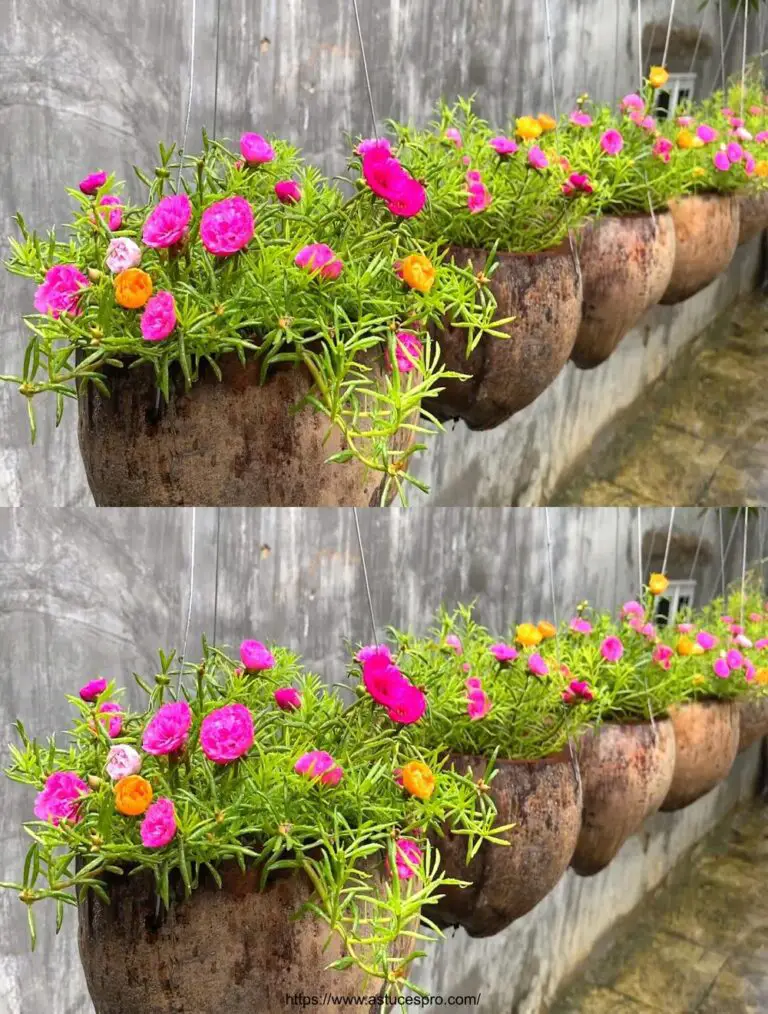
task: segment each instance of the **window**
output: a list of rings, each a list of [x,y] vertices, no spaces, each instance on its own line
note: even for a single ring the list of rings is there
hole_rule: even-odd
[[[679,614],[684,612],[693,606],[696,585],[696,581],[671,581],[664,595],[657,598],[655,603],[654,620],[656,626],[662,627],[674,624]]]
[[[680,73],[676,74],[670,74],[669,79],[665,87],[657,92],[655,112],[658,119],[666,119],[674,115],[678,108],[693,99],[696,81],[696,74],[690,73]]]

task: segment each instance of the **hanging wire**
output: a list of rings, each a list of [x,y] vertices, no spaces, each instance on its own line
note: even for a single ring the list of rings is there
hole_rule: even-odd
[[[377,629],[373,606],[372,598],[367,569],[365,553],[363,545],[358,515],[357,508],[352,508],[361,560],[364,580],[368,603],[370,619],[372,628],[374,644],[378,647],[377,633]]]
[[[190,554],[190,581],[187,612],[181,654],[179,662],[177,685],[177,695],[181,684],[186,656],[188,640],[191,622],[191,617],[194,597],[195,577],[196,543],[196,507],[192,507]]]
[[[192,0],[192,21],[191,26],[192,38],[189,81],[189,91],[183,136],[182,144],[179,154],[179,169],[177,179],[177,191],[180,186],[184,159],[187,145],[191,119],[195,78],[196,52],[197,0]]]
[[[744,525],[744,534],[742,560],[741,583],[741,599],[740,624],[743,628],[744,622],[745,604],[744,600],[746,583],[747,555],[748,541],[749,513],[749,508],[745,506]]]
[[[689,73],[693,73],[701,42],[703,35],[707,13],[711,0],[706,0],[706,4],[704,6],[700,25],[690,66]]]
[[[676,0],[672,0],[671,4],[664,50],[663,52],[662,67],[666,67],[671,37],[675,6]]]
[[[652,28],[649,44],[645,60],[645,66],[649,66],[651,61],[657,26],[657,25],[654,21]],[[642,41],[640,44],[642,49]]]
[[[725,601],[726,593],[726,588],[725,567],[729,552],[738,527],[738,523],[742,508],[738,507],[737,514],[731,529],[727,544],[723,550],[724,543],[722,513],[723,508],[718,508],[719,513],[720,535],[721,570],[709,597],[711,599],[714,595],[717,589],[718,581],[721,585],[721,591],[723,600]]]
[[[718,0],[719,26],[720,55],[721,86],[724,93],[725,90],[725,55],[724,32],[723,5],[723,0]]]
[[[642,9],[642,0],[637,0],[637,20],[638,42],[639,82],[640,91],[642,92],[644,85],[644,67],[642,47],[642,30],[643,26]]]
[[[670,547],[676,508],[672,506],[671,510],[668,530],[664,556],[661,573],[666,575]]]
[[[215,572],[214,603],[213,632],[213,644],[215,648],[217,642],[218,620],[219,571],[220,551],[220,531],[221,507],[216,507],[216,514],[215,554]]]
[[[718,508],[719,530],[719,535],[720,557],[721,567],[720,576],[722,583],[722,597],[725,598],[725,585],[724,581],[725,567],[724,540],[723,519],[722,508]]]
[[[643,594],[643,579],[644,573],[642,555],[642,530],[641,507],[637,506],[637,539],[638,561],[638,583],[639,595],[642,600]]]
[[[741,76],[741,90],[740,117],[744,119],[745,99],[745,89],[747,56],[748,31],[749,23],[749,0],[745,0],[744,5],[745,14],[743,34],[742,59]]]
[[[741,0],[739,0],[739,3],[735,12],[734,12],[728,34],[724,44],[722,40],[723,37],[721,32],[721,65],[722,87],[724,92],[726,87],[725,66],[725,57],[729,48],[738,19],[738,13],[741,7]],[[710,88],[710,92],[715,85],[717,75],[715,77]],[[721,19],[722,17],[722,5],[721,7]]]
[[[371,85],[362,33],[357,0],[352,0],[358,36],[361,52],[363,68],[372,120],[372,126],[374,137],[378,139],[375,111]]]
[[[704,514],[691,570],[689,576],[689,581],[693,580],[693,578],[698,560],[708,517],[711,508],[706,508]]]

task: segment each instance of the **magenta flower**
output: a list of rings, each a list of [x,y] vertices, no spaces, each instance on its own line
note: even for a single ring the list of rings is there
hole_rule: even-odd
[[[565,196],[573,196],[578,193],[592,194],[594,190],[588,176],[585,174],[572,173],[562,186],[562,190]]]
[[[37,288],[34,301],[35,308],[40,315],[50,313],[54,319],[59,319],[62,313],[66,312],[78,317],[82,311],[79,304],[79,294],[90,285],[88,278],[74,265],[54,265],[47,271],[44,282]]]
[[[694,629],[694,624],[685,622],[687,623],[679,623],[677,626],[677,631],[682,634],[689,634],[693,633]]]
[[[96,714],[96,718],[106,730],[109,737],[114,738],[118,737],[122,731],[123,723],[123,713],[120,705],[116,702],[103,702],[97,709]]]
[[[185,747],[192,723],[192,714],[189,704],[185,701],[174,701],[162,705],[146,726],[143,736],[142,745],[145,752],[158,756],[177,753]]]
[[[624,146],[624,140],[622,135],[617,129],[609,129],[602,134],[600,141],[600,146],[605,153],[611,156],[618,155],[622,150]]]
[[[404,188],[406,181],[411,177],[396,158],[392,157],[383,148],[372,148],[364,153],[362,161],[362,172],[367,184],[376,195],[387,201],[393,200]]]
[[[295,711],[300,709],[302,704],[302,698],[300,693],[294,688],[284,688],[274,691],[274,698],[277,705],[282,711]]]
[[[393,707],[397,703],[407,687],[411,685],[402,673],[383,653],[366,659],[362,664],[362,678],[366,689],[376,702],[387,708]]]
[[[116,237],[111,240],[107,250],[106,265],[112,273],[118,274],[131,268],[137,267],[141,263],[142,255],[140,247],[132,240],[126,237]]]
[[[574,705],[582,701],[589,702],[594,699],[594,694],[586,681],[572,681],[562,695],[564,703],[570,705]]]
[[[343,264],[330,247],[325,244],[316,243],[305,246],[298,252],[295,258],[295,264],[312,272],[316,272],[322,277],[328,279],[337,279],[343,270]]]
[[[297,773],[306,775],[312,779],[319,778],[320,782],[325,785],[335,786],[340,782],[343,776],[343,771],[330,754],[324,751],[315,750],[304,754],[297,760],[294,769]]]
[[[248,708],[239,703],[233,703],[217,709],[209,714],[203,719],[200,730],[200,744],[203,752],[207,758],[217,764],[226,764],[236,760],[245,755],[253,745],[255,737],[252,717]]]
[[[632,110],[641,111],[645,111],[645,103],[643,98],[636,93],[631,93],[623,97],[620,103],[620,107],[622,111]]]
[[[755,135],[755,141],[762,144],[768,142],[768,130],[763,131],[759,132]]]
[[[426,190],[422,184],[414,178],[407,176],[400,189],[387,203],[388,210],[393,214],[399,217],[413,217],[421,212],[426,202]]]
[[[666,670],[671,669],[671,659],[673,655],[673,650],[670,646],[663,644],[657,645],[652,654],[652,660]]]
[[[717,140],[718,134],[714,128],[707,124],[701,124],[697,129],[696,136],[706,144],[711,143]]]
[[[465,682],[465,685],[468,690],[482,690],[482,681],[477,677],[468,677]]]
[[[688,128],[694,125],[694,117],[687,115],[682,115],[677,118],[677,125],[684,128]]]
[[[388,139],[384,138],[371,138],[361,140],[354,152],[360,155],[372,154],[381,158],[392,157],[392,152],[391,145]]]
[[[177,833],[177,826],[174,805],[170,798],[160,797],[148,807],[140,828],[140,836],[143,845],[148,848],[160,848],[169,844]]]
[[[591,116],[581,110],[574,110],[569,117],[570,122],[574,125],[587,128],[593,126],[593,121]]]
[[[528,162],[531,167],[538,171],[545,170],[549,165],[549,159],[540,147],[534,145],[529,149],[528,156]]]
[[[448,634],[445,638],[445,645],[453,649],[457,655],[463,654],[463,647],[460,638],[454,634]]]
[[[256,133],[246,133],[241,137],[240,148],[243,159],[250,165],[264,164],[275,160],[275,152],[273,147],[263,136]]]
[[[750,176],[754,174],[756,167],[756,161],[753,155],[749,152],[745,152],[744,159],[744,170],[746,175]]]
[[[106,221],[110,231],[116,231],[121,228],[123,220],[123,205],[119,197],[115,195],[105,195],[99,202],[99,207],[106,210],[99,212]]]
[[[264,671],[273,668],[276,663],[275,657],[262,642],[254,640],[246,640],[241,643],[240,650],[240,659],[246,670],[250,672],[255,672]]]
[[[732,616],[724,615],[719,618],[725,624],[732,624],[735,622]]]
[[[624,618],[632,616],[642,619],[645,614],[644,606],[635,600],[630,600],[622,605],[620,616]]]
[[[393,721],[399,724],[413,724],[419,721],[426,711],[426,697],[422,691],[407,681],[396,701],[387,709],[388,717]]]
[[[462,148],[462,139],[461,134],[457,128],[450,127],[445,130],[444,138],[455,144],[457,148]]]
[[[756,674],[756,669],[753,663],[749,659],[745,659],[744,670],[745,668],[745,680],[749,682],[754,681]]]
[[[759,639],[755,642],[754,646],[756,650],[765,650],[768,646],[768,637]]]
[[[651,116],[646,116],[640,119],[639,126],[643,129],[649,132],[655,131],[656,127],[656,123],[655,119]]]
[[[663,137],[657,140],[652,150],[654,155],[663,161],[667,163],[671,160],[671,153],[674,147],[672,141]]]
[[[696,642],[706,651],[711,650],[717,646],[718,642],[718,638],[707,631],[700,631],[696,636]]]
[[[174,297],[169,291],[158,291],[147,303],[140,322],[140,327],[143,338],[148,341],[161,341],[169,337],[176,327],[178,322]]]
[[[587,635],[592,634],[593,628],[590,622],[578,616],[572,618],[569,624],[569,629],[576,633]]]
[[[528,667],[530,672],[538,676],[544,676],[548,675],[549,671],[548,665],[539,653],[532,653],[528,658]]]
[[[755,612],[749,613],[749,618],[750,622],[755,623],[761,622],[763,618],[761,613]]]
[[[376,660],[388,664],[393,662],[392,654],[389,648],[385,643],[381,645],[371,645],[363,646],[355,656],[355,661],[364,662],[371,660]]]
[[[735,670],[740,669],[743,667],[745,660],[741,652],[735,649],[731,649],[726,654],[725,659],[728,666],[729,670]]]
[[[301,199],[301,189],[295,181],[291,180],[284,180],[276,183],[274,187],[274,191],[277,198],[282,204],[290,205],[298,203]]]
[[[716,659],[713,663],[713,671],[716,676],[722,679],[728,678],[730,674],[730,670],[726,659],[721,657]]]
[[[475,214],[481,213],[489,207],[492,201],[492,199],[489,189],[480,181],[469,181],[467,189],[468,194],[467,203],[470,213]]]
[[[104,693],[107,687],[107,679],[99,678],[88,683],[80,689],[79,694],[82,700],[89,702],[93,702],[100,694]]]
[[[515,154],[518,150],[518,145],[514,140],[504,136],[498,136],[490,139],[489,144],[496,152],[501,157],[506,157]]]
[[[475,721],[483,719],[489,712],[491,708],[491,700],[482,688],[473,687],[469,689],[467,697],[467,710],[470,720]]]
[[[398,879],[403,880],[408,880],[415,876],[421,863],[423,854],[421,849],[414,840],[407,838],[399,838],[395,843],[395,863]],[[391,875],[389,860],[387,859],[387,868]]]
[[[108,176],[103,170],[89,175],[80,182],[79,187],[82,193],[88,196],[93,196],[102,187],[106,184]]]
[[[74,772],[63,771],[51,774],[46,780],[43,790],[37,795],[34,806],[34,814],[39,820],[48,821],[57,827],[63,819],[75,823],[80,819],[79,805],[82,799],[89,791],[88,785]]]
[[[119,744],[111,747],[108,753],[105,765],[106,772],[113,781],[136,774],[140,771],[142,764],[142,759],[139,753],[130,745]]]
[[[729,163],[734,164],[740,162],[744,156],[744,151],[740,144],[736,142],[730,142],[726,148],[726,153]]]
[[[600,648],[601,655],[606,661],[614,663],[619,661],[623,655],[624,649],[622,642],[618,636],[608,636],[602,642]]]
[[[499,663],[507,663],[515,660],[518,656],[517,650],[512,646],[502,643],[498,643],[491,646],[489,650]]]
[[[422,353],[423,345],[417,335],[409,331],[399,331],[395,336],[395,359],[399,373],[409,373],[418,366],[418,361]],[[391,371],[391,364],[388,348],[385,355],[387,366]]]
[[[726,151],[722,150],[718,150],[713,157],[713,164],[718,171],[727,172],[730,168],[731,164]]]
[[[734,116],[730,116],[729,120],[731,127],[735,129],[744,128],[745,122],[742,118]]]
[[[233,255],[245,248],[254,236],[255,230],[253,211],[248,201],[243,196],[234,196],[217,202],[207,208],[203,213],[200,225],[200,237],[205,249],[215,256],[224,257]]]
[[[166,196],[149,215],[144,225],[142,238],[146,245],[156,249],[162,249],[171,247],[183,241],[186,237],[192,216],[192,207],[189,197],[185,194]]]

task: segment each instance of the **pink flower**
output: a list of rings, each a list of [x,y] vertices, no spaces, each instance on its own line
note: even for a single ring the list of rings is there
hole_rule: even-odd
[[[450,127],[445,130],[445,138],[455,144],[457,148],[462,148],[462,139],[461,134],[457,128]]]
[[[580,110],[575,110],[570,114],[569,119],[571,123],[577,126],[587,128],[593,126],[593,121],[590,115]]]
[[[652,654],[652,660],[666,670],[671,669],[671,659],[673,655],[673,649],[669,646],[664,644],[657,645]]]
[[[687,115],[682,115],[677,118],[677,125],[681,127],[687,128],[692,126],[694,122],[694,117]]]
[[[192,207],[189,197],[185,194],[166,196],[150,214],[145,223],[143,230],[143,240],[146,245],[156,249],[169,248],[183,241],[187,234],[192,215]]]
[[[768,638],[761,638],[756,641],[754,645],[756,650],[765,650],[768,646]]]
[[[619,637],[615,636],[608,636],[603,641],[600,647],[600,651],[603,658],[609,662],[618,662],[622,657],[624,650],[623,644]]]
[[[518,144],[512,139],[502,136],[493,137],[489,142],[490,145],[500,157],[510,156],[518,151]]]
[[[482,182],[478,181],[469,181],[467,190],[468,192],[467,203],[470,213],[475,214],[481,213],[490,206],[492,199],[490,192]]]
[[[532,146],[528,153],[528,162],[531,167],[538,171],[546,169],[549,165],[549,161],[546,155],[539,146]]]
[[[759,132],[755,135],[755,141],[762,144],[768,142],[768,130],[763,131]]]
[[[482,682],[480,678],[474,677],[470,677],[465,680],[465,685],[468,690],[482,690]]]
[[[733,624],[735,621],[730,615],[724,615],[719,618],[725,624]]]
[[[410,176],[396,158],[391,157],[381,149],[370,149],[364,153],[362,161],[362,172],[367,184],[376,195],[387,201],[394,199],[402,190]]]
[[[549,671],[547,664],[543,658],[539,653],[532,653],[528,658],[528,665],[529,671],[535,675],[540,676],[548,675]]]
[[[411,685],[402,673],[383,653],[366,659],[362,664],[362,678],[366,689],[376,702],[387,708],[393,707],[397,703],[407,687]]]
[[[140,327],[143,338],[148,341],[161,341],[169,337],[178,324],[174,296],[168,291],[158,291],[147,303],[140,322]]]
[[[141,262],[142,256],[141,249],[134,241],[126,237],[116,237],[111,240],[107,250],[106,264],[111,272],[117,274],[138,266]]]
[[[729,163],[734,164],[739,162],[743,159],[744,151],[740,144],[731,141],[726,148],[726,153]]]
[[[426,711],[426,698],[423,692],[411,684],[406,682],[397,699],[387,710],[388,715],[391,720],[400,724],[413,724],[419,721]]]
[[[729,120],[731,127],[735,129],[743,128],[745,122],[741,117],[731,116]]]
[[[470,688],[467,697],[468,702],[467,706],[467,710],[470,720],[475,721],[483,719],[489,712],[491,708],[491,700],[482,688]]]
[[[400,217],[414,217],[422,210],[426,202],[426,190],[420,182],[408,176],[399,191],[387,203],[387,208],[391,213]]]
[[[275,153],[274,149],[268,141],[262,136],[256,133],[246,133],[241,136],[240,147],[241,153],[245,161],[250,165],[267,163],[275,160]]]
[[[730,117],[734,114],[730,107],[722,107],[721,112],[726,118]]]
[[[214,203],[204,211],[200,225],[200,236],[204,247],[215,256],[230,256],[245,248],[254,236],[255,230],[253,211],[248,201],[243,196],[233,196]]]
[[[756,674],[756,669],[753,663],[749,659],[745,659],[744,670],[745,668],[745,680],[749,682],[754,681]]]
[[[515,660],[518,656],[517,650],[513,647],[503,643],[498,643],[491,646],[489,650],[499,663],[506,663]]]
[[[756,161],[753,155],[749,152],[745,152],[744,159],[744,170],[746,175],[750,176],[754,174],[756,167]]]
[[[594,190],[587,174],[572,173],[562,186],[562,190],[565,196],[572,196],[577,193],[593,194]]]
[[[761,613],[757,612],[753,612],[749,614],[749,618],[750,622],[755,623],[761,622],[763,618]]]
[[[381,158],[392,157],[392,152],[391,145],[388,139],[384,138],[372,138],[368,139],[362,139],[355,150],[358,155],[372,154]]]
[[[465,672],[469,672],[471,669],[470,663],[466,662],[462,664],[462,670]]]
[[[641,118],[638,125],[643,129],[650,132],[654,131],[656,128],[656,123],[655,119],[651,116],[648,116]]]
[[[581,700],[588,702],[594,700],[594,695],[587,682],[581,681],[572,681],[567,689],[563,692],[562,697],[564,702],[569,705],[577,704]]]
[[[700,631],[696,636],[696,642],[706,651],[712,650],[718,643],[718,638],[706,631]]]
[[[148,848],[160,848],[169,844],[177,833],[177,826],[174,805],[170,798],[160,797],[148,807],[140,828],[140,836],[143,845]]]
[[[324,751],[315,750],[304,754],[296,762],[294,769],[297,773],[306,775],[311,778],[319,778],[321,784],[335,786],[340,782],[343,776],[343,771],[330,754]]]
[[[600,146],[605,153],[611,156],[619,155],[624,146],[624,140],[620,132],[614,129],[609,129],[602,134],[600,141]]]
[[[99,212],[106,220],[108,227],[111,231],[116,231],[121,228],[123,219],[123,205],[119,197],[115,195],[105,195],[99,202],[99,206],[110,210],[106,212],[102,211]]]
[[[399,373],[409,373],[418,366],[418,360],[421,355],[423,346],[417,335],[409,331],[399,331],[395,336],[395,359]],[[387,367],[391,370],[391,365],[388,348],[386,354]]]
[[[46,273],[45,281],[37,288],[34,303],[35,309],[41,314],[51,313],[54,319],[59,319],[63,311],[79,317],[81,311],[78,296],[89,284],[88,278],[74,265],[65,265],[52,266]]]
[[[725,150],[718,150],[713,157],[713,162],[716,169],[722,172],[727,172],[730,168],[731,163]]]
[[[54,826],[58,826],[63,819],[75,823],[80,820],[79,805],[81,800],[89,791],[88,785],[74,772],[63,771],[53,773],[47,778],[43,790],[37,795],[34,806],[34,814],[40,820],[51,822]]]
[[[246,670],[250,672],[255,672],[267,670],[273,668],[276,663],[275,657],[262,642],[254,640],[246,640],[241,643],[240,650],[240,658]]]
[[[593,628],[590,622],[578,616],[572,618],[569,624],[570,630],[576,633],[587,635],[592,633]]]
[[[663,137],[657,140],[653,148],[653,155],[668,163],[671,158],[671,153],[673,149],[673,145],[672,141]]]
[[[119,736],[122,730],[123,724],[123,713],[120,705],[116,702],[104,702],[97,708],[96,715],[97,719],[106,729],[107,733],[110,738],[115,738]]]
[[[389,648],[385,643],[381,645],[373,645],[363,646],[355,656],[355,660],[362,662],[373,660],[388,664],[393,662],[392,654]]]
[[[738,140],[745,142],[753,141],[753,136],[746,128],[742,127],[738,127],[734,132],[734,134]]]
[[[398,879],[407,881],[416,875],[423,856],[422,850],[414,840],[407,838],[399,838],[395,843],[395,863]],[[389,871],[389,860],[386,865]]]
[[[113,781],[138,773],[142,765],[142,757],[132,746],[119,744],[111,747],[108,753],[105,768],[106,772]]]
[[[255,737],[252,717],[249,709],[240,703],[233,703],[217,709],[209,714],[203,719],[200,730],[200,744],[203,752],[208,759],[218,764],[227,764],[245,755],[253,745]]]
[[[757,116],[761,115],[763,111],[761,106],[757,105],[753,105],[749,107],[749,113],[753,116]]]
[[[146,726],[143,736],[142,745],[145,752],[158,756],[176,753],[182,750],[186,745],[192,722],[192,714],[189,704],[185,701],[174,701],[162,705]]]
[[[679,623],[677,626],[677,631],[682,634],[689,634],[693,633],[694,629],[694,624],[690,623]]]
[[[283,688],[274,691],[274,698],[277,705],[282,711],[295,711],[300,709],[302,704],[301,694],[295,688]]]
[[[276,196],[281,203],[289,205],[298,203],[301,199],[301,190],[297,183],[292,180],[278,181],[273,188]]]
[[[631,600],[622,605],[620,617],[625,618],[629,616],[639,617],[641,620],[645,614],[644,606],[635,600]]]
[[[330,247],[325,244],[316,243],[305,246],[298,252],[295,258],[295,263],[298,267],[305,268],[312,272],[317,271],[321,277],[328,279],[337,279],[343,270],[343,264]]]
[[[717,131],[714,128],[707,124],[701,124],[697,129],[696,133],[697,137],[705,143],[712,143],[717,139],[718,135]]]
[[[734,636],[744,633],[744,628],[740,625],[736,624],[732,624],[730,628],[730,633]]]
[[[82,193],[89,196],[95,195],[98,190],[106,184],[108,176],[106,172],[100,171],[89,175],[80,182],[79,187]]]
[[[448,634],[445,638],[445,642],[446,646],[451,647],[460,656],[463,652],[463,647],[460,638],[454,634]]]
[[[104,693],[107,687],[107,679],[99,678],[88,683],[80,689],[79,694],[82,700],[89,702],[93,702],[100,694]]]
[[[728,678],[730,674],[730,670],[725,658],[718,658],[713,663],[713,671],[716,676],[722,679]]]
[[[645,108],[645,103],[643,98],[639,95],[635,93],[630,93],[621,100],[620,107],[623,111],[632,110],[644,112]]]
[[[729,669],[734,670],[742,668],[744,664],[744,656],[737,649],[731,649],[726,654],[725,659]]]

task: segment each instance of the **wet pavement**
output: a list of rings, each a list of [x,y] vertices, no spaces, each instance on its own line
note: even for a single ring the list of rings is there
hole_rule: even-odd
[[[696,848],[691,858],[680,863],[641,907],[610,939],[593,951],[581,975],[550,1009],[550,1014],[766,1014],[768,1007],[768,804],[762,803],[739,812]]]
[[[738,301],[674,361],[662,377],[594,443],[592,450],[573,467],[553,495],[551,505],[704,505],[708,506],[761,505],[768,501],[768,297],[757,295]]]

